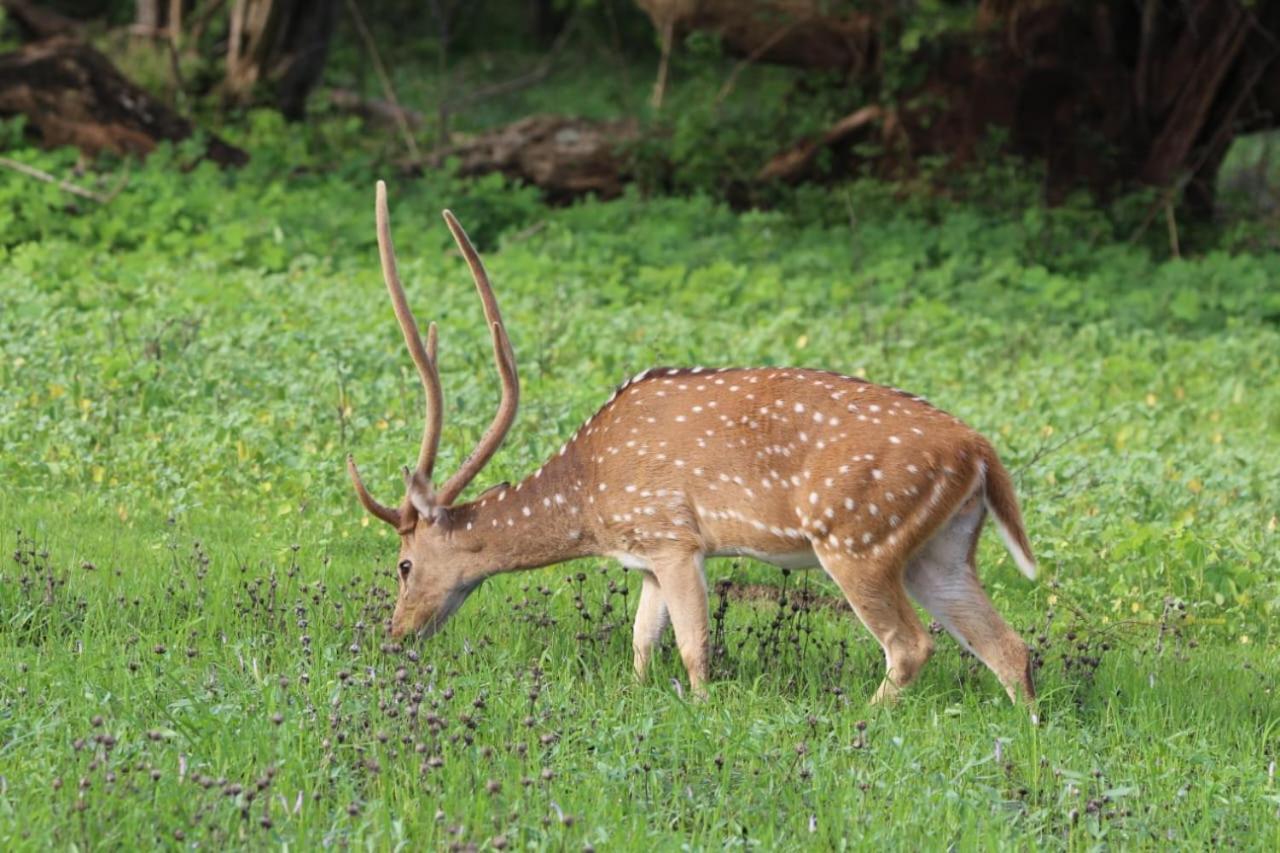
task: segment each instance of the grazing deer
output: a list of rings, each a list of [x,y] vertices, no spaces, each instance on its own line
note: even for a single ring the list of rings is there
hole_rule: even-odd
[[[610,556],[643,575],[633,634],[635,671],[643,676],[659,635],[670,620],[694,694],[704,693],[708,660],[708,599],[703,563],[707,557],[745,555],[788,568],[821,566],[840,587],[856,614],[884,648],[888,672],[872,701],[891,700],[915,677],[932,652],[932,641],[907,597],[912,596],[996,674],[1011,698],[1035,698],[1027,647],[996,612],[976,576],[974,551],[988,510],[1019,569],[1034,579],[1035,565],[1010,478],[987,439],[918,396],[827,371],[781,368],[664,368],[647,370],[627,381],[544,465],[517,485],[500,484],[461,504],[457,499],[497,450],[516,415],[519,391],[515,358],[482,262],[457,220],[446,210],[443,216],[473,276],[489,327],[503,393],[494,420],[457,472],[437,487],[432,475],[443,421],[434,323],[423,342],[398,276],[383,182],[377,183],[376,224],[383,274],[403,336],[426,393],[425,425],[416,466],[405,470],[406,493],[398,507],[385,506],[369,495],[350,456],[347,467],[362,505],[399,532],[398,593],[390,634],[434,633],[488,576],[589,556]]]

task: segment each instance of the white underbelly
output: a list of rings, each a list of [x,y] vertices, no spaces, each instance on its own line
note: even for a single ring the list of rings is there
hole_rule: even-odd
[[[737,547],[720,549],[706,556],[713,557],[724,557],[745,556],[786,569],[805,569],[816,568],[819,564],[816,555],[812,549],[808,549],[785,552],[765,552],[750,548]]]

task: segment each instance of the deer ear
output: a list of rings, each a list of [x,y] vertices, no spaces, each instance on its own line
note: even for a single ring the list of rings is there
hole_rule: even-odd
[[[443,511],[436,500],[434,489],[430,481],[419,471],[412,471],[406,467],[404,471],[407,495],[409,501],[419,518],[433,522],[438,520]]]
[[[433,519],[436,509],[435,505],[431,501],[429,495],[423,495],[416,489],[411,491],[409,497],[411,502],[419,517],[425,519]]]

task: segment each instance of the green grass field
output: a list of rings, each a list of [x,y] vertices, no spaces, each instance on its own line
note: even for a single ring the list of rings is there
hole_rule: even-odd
[[[639,580],[616,565],[592,560],[491,581],[435,639],[390,646],[383,631],[395,595],[393,536],[359,510],[341,465],[352,450],[380,495],[398,494],[400,468],[416,451],[422,401],[379,280],[372,223],[372,170],[365,164],[322,174],[258,164],[225,176],[206,166],[175,177],[172,153],[154,156],[110,207],[67,216],[66,198],[42,184],[4,185],[0,286],[0,833],[6,849],[167,846],[625,849],[863,847],[1045,848],[1280,847],[1280,565],[1277,544],[1280,503],[1280,257],[1224,240],[1172,261],[1157,234],[1131,244],[1107,214],[1085,206],[967,205],[861,187],[804,192],[775,212],[737,214],[700,197],[544,208],[527,192],[433,176],[390,180],[402,273],[421,319],[439,320],[447,424],[439,469],[455,466],[488,422],[498,394],[478,303],[437,212],[447,202],[482,244],[521,364],[525,404],[506,445],[476,487],[529,472],[601,404],[614,384],[650,364],[799,364],[856,373],[923,394],[990,436],[1015,476],[1043,577],[1029,584],[990,534],[980,550],[981,573],[998,606],[1038,652],[1041,725],[1008,702],[992,675],[944,636],[923,675],[894,709],[866,706],[883,670],[881,652],[820,573],[788,575],[750,562],[712,561],[716,680],[705,703],[682,697],[683,672],[668,637],[648,683],[632,680],[629,624]]]

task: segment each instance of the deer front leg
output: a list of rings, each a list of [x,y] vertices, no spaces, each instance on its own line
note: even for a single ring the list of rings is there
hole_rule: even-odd
[[[658,582],[652,572],[642,572],[642,585],[634,621],[633,636],[634,667],[637,678],[643,679],[647,672],[653,648],[659,639],[668,621],[668,611]]]
[[[680,653],[688,675],[692,694],[699,698],[705,697],[708,665],[709,633],[708,601],[702,554],[695,551],[662,555],[651,560],[652,569],[669,613]]]

